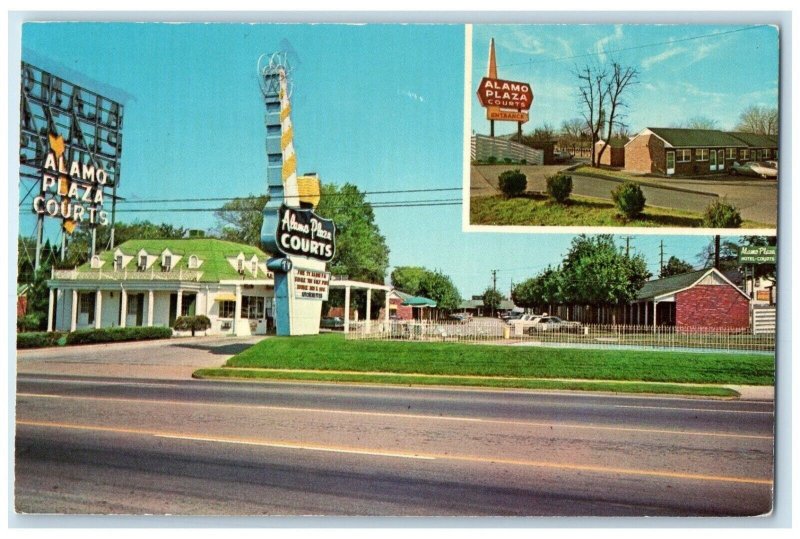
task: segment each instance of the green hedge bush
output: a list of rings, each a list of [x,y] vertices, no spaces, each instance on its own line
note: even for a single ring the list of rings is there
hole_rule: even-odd
[[[572,176],[560,173],[546,177],[546,188],[549,197],[559,203],[565,202],[569,197],[573,188]]]
[[[527,177],[518,169],[514,170],[508,170],[500,174],[498,179],[500,189],[506,197],[514,197],[523,193],[527,187]]]
[[[740,213],[736,207],[724,201],[714,201],[707,206],[704,213],[703,226],[709,228],[740,228],[742,221]]]
[[[614,201],[620,213],[628,219],[632,219],[638,217],[644,210],[646,199],[639,185],[632,182],[625,182],[610,192]]]
[[[24,349],[48,347],[59,345],[59,340],[64,336],[64,332],[24,332],[20,333],[17,333],[16,345],[18,349]]]
[[[130,341],[160,339],[172,337],[172,329],[168,327],[132,327],[120,328],[108,328],[81,330],[67,334],[67,345]]]

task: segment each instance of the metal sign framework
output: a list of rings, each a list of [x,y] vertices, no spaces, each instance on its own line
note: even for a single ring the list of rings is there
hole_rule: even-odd
[[[111,248],[114,241],[114,227],[117,192],[120,176],[120,162],[122,146],[123,104],[73,83],[28,63],[22,62],[20,117],[20,147],[19,154],[20,174],[20,197],[19,206],[32,203],[42,182],[43,169],[50,146],[49,135],[63,137],[65,147],[64,156],[67,161],[89,164],[107,171],[107,180],[102,188],[105,194],[110,189],[111,205]],[[44,226],[44,214],[38,214],[36,229],[36,249],[34,267],[39,268]],[[92,255],[96,246],[96,228],[92,224]]]

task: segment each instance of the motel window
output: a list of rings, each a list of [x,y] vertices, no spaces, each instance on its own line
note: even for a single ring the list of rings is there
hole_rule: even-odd
[[[184,294],[182,299],[181,312],[181,316],[192,316],[196,315],[197,294]]]
[[[741,149],[740,152],[740,159],[743,161],[747,161],[747,160],[749,156],[749,151],[746,149]]]
[[[171,256],[167,255],[166,254],[163,258],[163,260],[162,267],[163,271],[170,271],[172,266],[172,260]]]
[[[727,148],[726,153],[726,159],[733,160],[736,156],[736,152],[735,148]]]
[[[101,261],[99,256],[95,255],[94,255],[91,260],[91,267],[95,269],[100,268],[101,266]]]
[[[770,151],[769,149],[765,149],[764,151],[763,149],[763,157],[765,160],[770,158]]]
[[[709,159],[709,150],[707,149],[696,149],[695,153],[697,162],[698,161],[708,161]]]
[[[279,125],[268,125],[267,128],[267,134],[270,135],[279,135],[281,132],[281,126]]]
[[[90,324],[94,323],[95,307],[95,293],[79,293],[79,312],[82,314],[88,314],[88,323]]]
[[[676,162],[691,162],[691,151],[687,149],[682,149],[684,150],[678,149],[680,150],[676,150]]]
[[[760,149],[756,151],[756,161],[760,161],[762,158],[762,149],[761,151]]]
[[[253,274],[257,274],[258,264],[257,260],[255,260],[251,262],[251,271]]]
[[[260,319],[264,317],[264,298],[255,296],[243,296],[242,298],[241,317],[249,319]]]
[[[142,271],[146,269],[147,265],[147,256],[142,254],[139,258],[139,269]]]
[[[274,165],[281,164],[282,160],[282,154],[280,153],[271,153],[269,154],[268,155],[268,162],[270,165]]]
[[[120,255],[116,257],[115,258],[114,267],[116,271],[121,271],[123,267],[123,257],[124,256]]]
[[[126,314],[129,315],[134,316],[138,315],[139,295],[135,294],[130,294],[127,299],[127,310]]]
[[[219,318],[234,318],[235,314],[235,301],[220,301],[219,304]]]
[[[280,111],[280,103],[276,102],[270,102],[266,104],[266,108],[268,113],[275,113]]]
[[[191,255],[189,259],[189,267],[190,269],[194,269],[198,268],[199,264],[199,261],[196,255]]]

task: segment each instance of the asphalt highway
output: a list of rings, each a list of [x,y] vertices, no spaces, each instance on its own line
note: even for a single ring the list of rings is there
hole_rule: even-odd
[[[16,411],[15,508],[27,513],[231,515],[380,515],[739,516],[767,514],[772,507],[774,403],[587,394],[316,384],[146,380],[22,374],[18,378]]]

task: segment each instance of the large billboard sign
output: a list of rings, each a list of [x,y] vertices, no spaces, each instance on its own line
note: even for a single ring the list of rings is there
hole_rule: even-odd
[[[478,98],[482,106],[487,107],[497,107],[505,109],[529,110],[533,102],[533,93],[529,84],[524,82],[502,80],[484,77],[481,81],[477,91]]]
[[[279,210],[278,225],[276,235],[278,248],[283,254],[301,256],[325,262],[331,261],[335,253],[335,223],[331,220],[322,218],[309,209],[292,208],[283,204]]]

